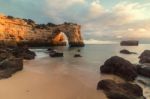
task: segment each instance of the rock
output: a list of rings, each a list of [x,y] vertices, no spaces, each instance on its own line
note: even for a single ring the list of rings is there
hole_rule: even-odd
[[[129,50],[124,49],[120,51],[120,53],[125,54],[136,54],[138,53],[127,51]]]
[[[138,61],[141,63],[150,63],[150,50],[146,50],[143,52],[142,53],[139,57],[140,60]]]
[[[6,59],[0,62],[0,79],[5,78],[12,77],[10,76],[18,71],[22,70],[23,68],[23,60],[19,58],[9,58],[11,59]]]
[[[36,55],[36,53],[32,51],[29,50],[28,47],[24,46],[20,47],[18,47],[12,50],[14,51],[12,52],[14,56],[18,58],[22,58],[28,60],[34,59]]]
[[[63,57],[63,53],[62,52],[52,51],[48,54],[52,57]]]
[[[137,69],[138,74],[143,75],[141,76],[149,77],[150,79],[150,66],[138,66]]]
[[[81,52],[80,48],[79,50],[78,48],[77,52]]]
[[[136,67],[128,61],[122,58],[117,56],[114,56],[105,61],[104,66],[103,64],[100,68],[101,73],[115,74],[115,75],[119,76],[128,81],[132,81],[136,79],[134,78],[136,78],[138,74],[137,75]]]
[[[132,40],[129,40],[125,41],[121,41],[120,45],[123,46],[138,46],[139,42],[140,41]]]
[[[140,86],[136,84],[132,84],[127,82],[121,83],[116,83],[115,81],[111,80],[101,80],[98,84],[97,86],[97,90],[103,90],[106,95],[109,99],[146,99],[143,95],[143,91],[141,87]]]
[[[12,55],[10,52],[5,49],[0,49],[0,61],[5,60],[7,58],[11,57]]]
[[[54,49],[52,48],[48,48],[47,51],[52,51]]]
[[[28,60],[34,59],[36,55],[35,52],[28,50],[27,50],[23,52],[21,56],[25,59]]]
[[[0,33],[2,33],[0,37],[0,39],[5,41],[8,39],[12,39],[15,41],[17,41],[17,44],[24,43],[24,42],[30,46],[36,47],[45,46],[53,46],[57,45],[62,46],[60,45],[66,46],[66,42],[62,42],[62,38],[64,38],[64,36],[61,36],[61,38],[55,40],[55,39],[57,35],[55,34],[59,34],[62,33],[65,35],[66,35],[70,47],[83,47],[84,45],[83,39],[81,33],[81,27],[79,24],[73,23],[66,23],[66,22],[62,24],[58,24],[58,25],[52,23],[42,24],[38,24],[32,20],[31,19],[27,19],[15,18],[16,17],[11,18],[3,15],[0,15],[0,20],[1,18],[0,24],[4,24],[2,25],[1,26]],[[56,30],[60,30],[56,32],[55,32]],[[11,41],[10,43],[12,43]]]
[[[74,56],[75,58],[79,57],[83,57],[79,54],[75,54]]]

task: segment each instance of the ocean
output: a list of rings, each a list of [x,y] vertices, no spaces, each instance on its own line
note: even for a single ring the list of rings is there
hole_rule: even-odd
[[[149,49],[150,49],[150,44],[141,44],[138,46],[121,46],[118,44],[102,44],[96,45],[91,44],[93,45],[86,45],[85,47],[81,48],[56,47],[57,50],[64,52],[64,57],[56,58],[50,58],[47,52],[47,48],[32,48],[31,50],[35,51],[37,55],[35,59],[33,60],[28,60],[24,61],[24,67],[23,71],[21,71],[13,75],[11,78],[2,80],[0,82],[0,88],[1,86],[0,92],[0,96],[4,99],[59,99],[107,99],[105,95],[104,95],[102,91],[97,91],[96,89],[98,81],[102,79],[111,79],[115,80],[119,82],[123,81],[122,79],[116,76],[112,75],[108,75],[100,74],[100,67],[106,60],[112,56],[120,56],[128,60],[132,63],[137,64],[139,60],[138,57],[144,50]],[[141,79],[145,81],[148,85],[143,85],[135,81],[137,83],[142,87],[144,91],[144,95],[149,99],[150,99],[150,79],[140,76],[136,79]],[[119,53],[121,49],[126,49],[133,52],[135,52],[138,54],[133,54],[129,55],[121,54]],[[73,57],[75,53],[80,53],[83,57],[79,58],[75,58]],[[80,51],[82,52],[77,52],[78,49],[82,50]]]

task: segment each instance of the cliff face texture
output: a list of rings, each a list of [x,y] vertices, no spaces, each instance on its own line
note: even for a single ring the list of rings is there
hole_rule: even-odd
[[[62,45],[66,45],[65,38],[64,34],[65,35],[67,36],[68,42],[70,46],[84,46],[83,40],[81,36],[81,31],[80,33],[81,26],[76,24],[70,23],[66,23],[58,25],[52,24],[53,23],[43,24],[37,24],[33,21],[29,19],[27,19],[13,18],[12,16],[8,16],[0,15],[0,41],[6,42],[9,41],[15,41],[18,43],[23,43],[28,44],[31,46],[42,46],[40,45],[47,46]]]

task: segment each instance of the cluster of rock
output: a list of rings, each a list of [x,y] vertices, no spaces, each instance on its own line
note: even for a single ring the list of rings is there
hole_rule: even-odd
[[[135,65],[133,64],[127,60],[124,59],[118,56],[114,56],[105,61],[104,65],[100,66],[100,69],[101,73],[109,74],[113,74],[120,77],[124,79],[125,82],[120,83],[114,82],[116,81],[106,79],[104,80],[99,81],[98,86],[97,84],[97,89],[99,90],[103,90],[106,95],[109,99],[146,99],[143,95],[143,91],[141,87],[139,85],[135,84],[133,84],[134,80],[136,79],[138,75],[143,75],[141,76],[149,77],[150,79],[150,64],[149,66],[150,60],[150,52],[149,50],[145,50],[140,56],[140,61],[138,62],[143,64]]]
[[[28,49],[26,48],[28,47],[16,47],[12,48],[1,46],[0,49],[0,79],[5,78],[11,77],[12,75],[13,74],[23,69],[23,59],[34,59],[35,55],[36,54]]]
[[[64,53],[57,50],[55,50],[52,48],[48,48],[47,51],[49,52],[49,56],[52,57],[64,57]],[[80,53],[79,54],[80,50],[79,48],[77,51],[79,53],[74,54],[74,56],[72,57],[77,58],[82,57]]]
[[[64,38],[64,35],[58,36],[62,32],[67,36],[69,44],[71,47],[81,46],[80,47],[84,46],[84,43],[80,32],[81,26],[77,24],[71,23],[66,23],[66,22],[62,24],[57,25],[52,23],[42,24],[36,24],[33,20],[29,19],[25,19],[15,18],[11,16],[8,16],[0,15],[0,43],[3,42],[1,43],[9,42],[8,44],[12,42],[12,41],[20,44],[21,43],[26,44],[30,46],[51,46],[66,45],[66,42],[63,42],[65,41],[61,39]]]

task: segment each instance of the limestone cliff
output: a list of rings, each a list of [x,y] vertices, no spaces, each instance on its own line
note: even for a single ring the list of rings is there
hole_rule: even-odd
[[[70,23],[66,23],[57,25],[51,23],[45,24],[37,24],[33,21],[30,19],[25,19],[15,18],[11,16],[8,16],[0,15],[0,40],[3,41],[16,41],[19,43],[26,43],[32,46],[43,45],[43,46],[45,45],[49,46],[50,45],[65,45],[66,43],[64,40],[64,35],[59,35],[62,33],[63,33],[67,36],[68,40],[70,46],[84,46],[83,40],[81,36],[81,31],[80,33],[81,26],[77,24]]]

